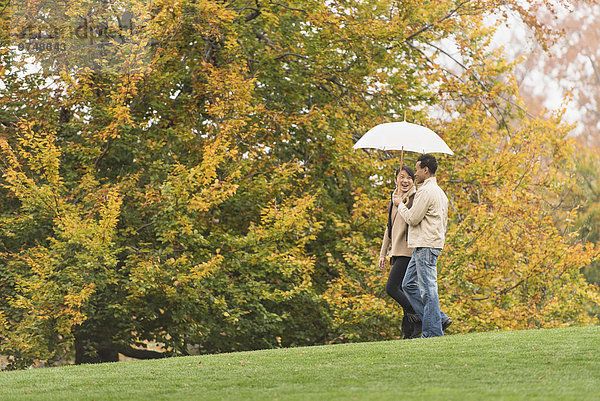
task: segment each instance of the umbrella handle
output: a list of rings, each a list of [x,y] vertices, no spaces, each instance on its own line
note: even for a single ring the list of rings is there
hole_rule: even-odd
[[[401,159],[400,168],[404,167],[403,166],[404,149],[404,147],[402,147],[401,154]]]
[[[403,145],[402,147],[401,154],[401,158],[400,169],[402,169],[403,165],[404,149]],[[398,186],[396,183],[396,186],[395,193],[398,193]]]

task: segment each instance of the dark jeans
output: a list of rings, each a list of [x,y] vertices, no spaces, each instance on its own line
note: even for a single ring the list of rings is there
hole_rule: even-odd
[[[416,314],[408,299],[402,289],[402,285],[409,262],[412,258],[403,256],[392,256],[391,260],[393,265],[386,285],[386,293],[401,305],[405,314],[407,313]]]

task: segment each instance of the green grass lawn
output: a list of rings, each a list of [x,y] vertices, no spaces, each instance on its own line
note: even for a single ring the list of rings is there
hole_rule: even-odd
[[[75,366],[0,373],[0,400],[189,400],[449,400],[600,400],[600,326],[591,327],[511,332],[497,332],[448,336],[441,338],[284,349],[156,360]]]

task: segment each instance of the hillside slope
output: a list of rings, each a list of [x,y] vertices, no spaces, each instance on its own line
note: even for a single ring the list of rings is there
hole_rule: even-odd
[[[456,400],[600,400],[600,326],[591,327],[457,335],[440,338],[271,350],[148,361],[139,361],[97,365],[86,365],[12,372],[0,372],[1,400],[222,400]]]

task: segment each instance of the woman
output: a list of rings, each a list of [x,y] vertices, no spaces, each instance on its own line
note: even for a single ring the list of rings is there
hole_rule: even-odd
[[[379,265],[382,272],[385,268],[385,261],[387,252],[391,245],[390,254],[392,267],[386,286],[386,293],[400,304],[404,311],[401,328],[404,338],[415,338],[421,336],[421,322],[404,293],[402,289],[402,284],[413,250],[407,246],[407,224],[397,211],[397,205],[401,202],[407,202],[407,208],[411,207],[415,192],[414,179],[415,175],[413,169],[404,165],[401,169],[397,169],[395,178],[396,188],[392,195],[388,209],[388,221],[384,236],[380,254]]]

